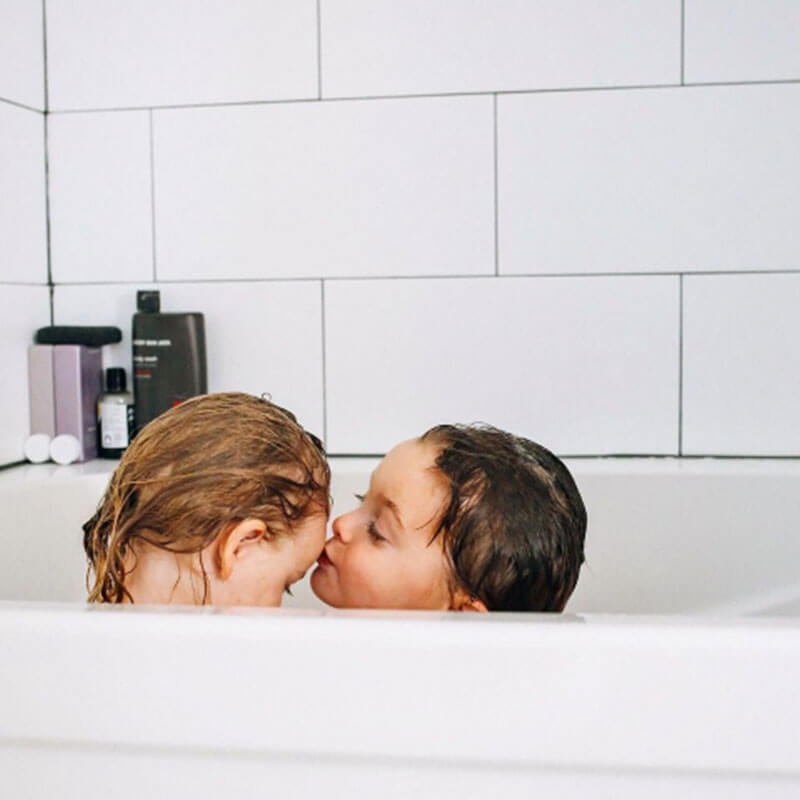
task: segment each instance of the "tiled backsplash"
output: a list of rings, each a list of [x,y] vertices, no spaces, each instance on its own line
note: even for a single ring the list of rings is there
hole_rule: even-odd
[[[0,18],[0,302],[7,334],[0,345],[13,385],[0,404],[0,463],[19,459],[27,424],[24,350],[33,329],[49,321],[48,284],[56,324],[119,324],[126,340],[106,353],[107,362],[130,367],[129,334],[137,287],[158,286],[165,310],[203,310],[207,316],[210,389],[267,392],[325,438],[333,453],[377,453],[441,420],[487,420],[537,438],[562,454],[800,455],[800,2],[789,0],[744,3],[722,0],[497,0],[491,4],[454,0],[142,0],[5,0]]]

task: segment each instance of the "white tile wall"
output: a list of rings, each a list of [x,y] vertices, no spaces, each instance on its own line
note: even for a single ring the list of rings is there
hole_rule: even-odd
[[[42,113],[0,102],[0,282],[9,281],[43,284],[47,282],[45,173],[44,164],[44,117]]]
[[[0,464],[15,462],[23,458],[23,443],[29,432],[28,382],[27,377],[27,348],[33,341],[33,335],[36,329],[49,324],[49,289],[45,286],[5,286],[0,286],[0,316],[3,334],[0,340],[0,358],[4,372],[3,390],[0,396]]]
[[[158,111],[154,113],[155,193],[157,274],[160,279],[449,274],[486,274],[494,271],[493,116],[491,97],[458,97],[317,103]]]
[[[800,85],[757,86],[585,92],[561,94],[503,96],[498,99],[499,264],[501,273],[524,273],[800,269],[800,145]]]
[[[50,0],[47,13],[50,106],[54,109],[111,108],[305,98],[318,96],[317,33],[315,0],[185,0]]]
[[[658,277],[360,281],[326,282],[326,344],[328,447],[331,452],[384,452],[391,446],[440,422],[485,421],[535,439],[562,454],[631,453],[677,453],[678,438],[678,340],[679,334],[678,277]]]
[[[44,110],[44,34],[42,8],[43,4],[38,0],[0,0],[0,98],[23,104],[40,110]]]
[[[797,454],[797,279],[800,275],[800,4],[789,0],[648,0],[497,0],[491,4],[468,0],[142,0],[46,0],[50,107],[54,110],[49,119],[50,215],[56,322],[119,323],[127,339],[108,353],[109,362],[129,366],[129,326],[137,289],[158,278],[166,309],[201,309],[207,314],[211,388],[268,392],[322,434],[327,407],[328,445],[337,452],[378,452],[442,419],[485,419],[540,439],[561,453],[677,453],[680,422],[685,453]],[[43,117],[2,100],[43,107],[41,2],[0,0],[0,283],[47,282]],[[678,271],[684,277],[683,418],[678,407]],[[784,85],[630,88],[680,83],[682,65],[687,82],[798,81]],[[322,353],[322,291],[327,298],[327,357]],[[25,334],[44,323],[36,306]],[[736,272],[798,274],[692,275]],[[225,107],[159,109],[196,104]]]
[[[685,78],[687,82],[743,81],[800,79],[800,3],[793,0],[685,0]]]
[[[693,276],[684,278],[683,440],[685,454],[697,453],[800,456],[800,274],[786,275],[751,275]]]
[[[606,0],[602,4],[589,0],[404,0],[321,0],[322,92],[324,97],[413,94],[676,83],[680,82],[681,4],[673,0]]]
[[[150,111],[96,113],[56,114],[49,117],[51,257],[53,280],[58,282],[153,280],[152,211],[150,169]]]
[[[301,423],[320,436],[323,432],[322,381],[321,291],[319,282],[291,282],[180,284],[151,284],[147,283],[56,287],[54,299],[55,324],[117,325],[123,331],[123,342],[107,349],[105,364],[125,366],[129,382],[131,378],[131,318],[136,309],[136,289],[157,288],[161,291],[161,308],[165,311],[201,311],[205,314],[209,391],[244,391],[259,395],[269,393],[274,401],[294,411]]]

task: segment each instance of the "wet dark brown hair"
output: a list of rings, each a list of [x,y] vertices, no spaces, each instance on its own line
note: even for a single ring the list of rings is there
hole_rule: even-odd
[[[125,587],[125,562],[137,540],[176,553],[200,553],[228,526],[251,517],[263,520],[270,536],[291,535],[293,525],[314,513],[329,513],[330,471],[320,439],[302,429],[292,413],[264,399],[241,393],[222,393],[195,397],[161,415],[141,429],[121,459],[95,514],[83,525],[84,547],[89,563],[87,574],[88,601],[116,603],[132,599]],[[202,602],[207,601],[208,583],[201,558],[205,588]]]
[[[529,440],[486,425],[438,425],[420,437],[440,448],[434,466],[449,484],[449,497],[434,537],[442,536],[444,549],[450,565],[453,586],[482,601],[490,611],[562,611],[575,586],[583,560],[587,514],[580,494],[567,467],[547,449]]]

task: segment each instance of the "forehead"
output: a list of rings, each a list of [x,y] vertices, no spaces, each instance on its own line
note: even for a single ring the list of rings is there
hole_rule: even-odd
[[[371,490],[392,500],[398,507],[407,527],[425,524],[439,507],[446,494],[445,484],[435,468],[435,461],[438,451],[433,445],[414,439],[399,444],[388,453],[374,471],[371,480]]]

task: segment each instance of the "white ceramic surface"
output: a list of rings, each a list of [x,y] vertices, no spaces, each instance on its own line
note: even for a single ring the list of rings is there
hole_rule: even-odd
[[[800,274],[778,275],[689,276],[684,279],[683,443],[685,453],[772,455],[797,456],[800,450]]]
[[[800,790],[799,721],[794,695],[800,663],[800,586],[797,582],[800,466],[793,461],[623,460],[569,462],[589,509],[588,562],[566,615],[483,615],[412,612],[338,612],[311,608],[306,585],[297,586],[292,610],[100,608],[56,601],[83,597],[80,527],[106,483],[114,462],[20,467],[0,473],[0,501],[6,511],[0,534],[0,600],[0,625],[0,765],[10,797],[104,798],[113,783],[116,797],[263,797],[265,792],[294,797],[480,798],[502,791],[523,797],[546,792],[567,798],[794,798]],[[335,459],[333,493],[337,514],[353,504],[352,493],[364,489],[374,459]],[[604,609],[625,612],[607,616],[581,612]]]
[[[215,103],[316,97],[318,92],[316,7],[314,0],[238,0],[234,3],[221,0],[140,0],[133,5],[125,0],[56,0],[47,6],[50,106],[55,109],[148,107],[169,104]]]
[[[8,281],[45,284],[47,279],[45,174],[44,165],[44,115],[38,112],[0,102],[0,202],[0,241],[2,245],[2,257],[0,261],[0,282]]]
[[[590,0],[494,0],[490,3],[455,0],[406,0],[402,3],[382,0],[326,0],[321,6],[323,97],[417,94],[666,83],[677,83],[680,78],[680,6],[670,0],[653,0],[643,3],[632,0],[612,0],[599,4]]]
[[[220,780],[199,781],[211,764],[226,777],[226,794],[238,788],[245,797],[264,797],[264,792],[302,798],[366,796],[370,789],[386,797],[483,797],[506,785],[526,795],[549,786],[565,797],[641,797],[649,786],[691,797],[791,797],[800,787],[797,741],[800,725],[792,699],[800,660],[800,628],[796,620],[733,622],[700,620],[527,616],[514,618],[417,614],[340,614],[269,612],[197,613],[12,606],[0,607],[0,640],[13,657],[0,660],[0,756],[6,788],[30,798],[64,795],[57,780],[71,772],[66,788],[85,797],[107,796],[108,784],[118,783],[117,797],[154,796],[214,797]]]
[[[44,110],[44,51],[43,4],[29,0],[0,0],[0,98],[20,103],[40,110]]]
[[[328,446],[333,453],[378,453],[441,422],[485,421],[536,439],[560,454],[678,453],[678,277],[624,277],[579,279],[547,278],[331,282],[326,285],[326,353]]]
[[[498,97],[499,264],[501,273],[563,273],[798,269],[800,265],[800,238],[796,235],[800,192],[800,85],[777,85],[511,95]]]
[[[50,228],[53,280],[57,283],[138,280],[153,280],[153,250],[150,154],[150,123],[148,111],[50,115],[49,122]]]
[[[374,102],[303,103],[208,109],[154,111],[156,245],[158,279],[232,278],[489,273],[494,272],[493,137],[492,99],[485,97],[382,100]]]
[[[754,2],[747,0],[685,0],[685,77],[688,82],[781,80],[800,79],[800,5],[794,0],[761,0]]]

